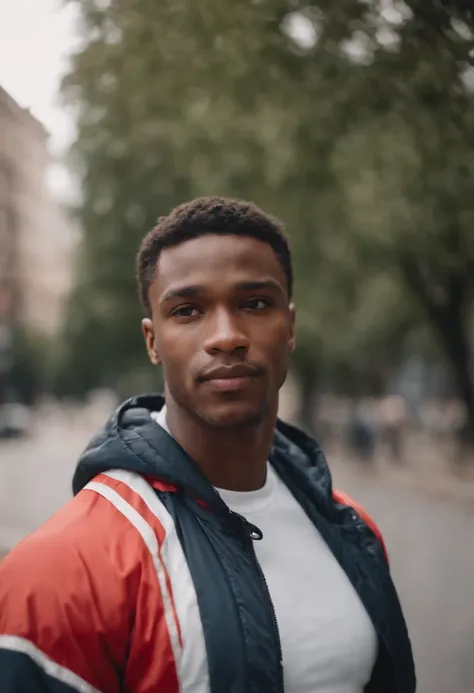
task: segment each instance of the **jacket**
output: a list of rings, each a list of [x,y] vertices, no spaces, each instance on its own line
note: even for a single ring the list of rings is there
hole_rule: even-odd
[[[38,530],[14,548],[0,565],[0,690],[4,693],[98,693],[284,693],[279,634],[271,599],[252,544],[261,538],[260,530],[229,509],[190,457],[149,415],[163,406],[161,395],[145,395],[125,401],[89,445],[79,461],[73,480],[74,498]],[[406,626],[379,532],[368,516],[345,495],[334,491],[326,460],[314,440],[294,427],[278,420],[270,457],[272,465],[317,528],[354,586],[373,623],[378,636],[378,658],[366,693],[414,693],[416,685],[412,653]]]

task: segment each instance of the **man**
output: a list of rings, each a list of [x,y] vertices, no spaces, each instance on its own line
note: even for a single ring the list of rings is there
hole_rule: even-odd
[[[177,208],[144,239],[138,258],[138,283],[147,315],[142,325],[149,358],[164,368],[165,396],[139,396],[124,403],[83,454],[73,479],[74,498],[45,525],[15,548],[0,566],[0,690],[4,693],[128,692],[139,693],[414,693],[415,679],[410,643],[380,537],[372,521],[343,495],[333,492],[328,466],[316,443],[300,430],[277,420],[278,394],[287,374],[288,357],[295,345],[290,248],[280,224],[251,204],[219,198],[202,198]]]

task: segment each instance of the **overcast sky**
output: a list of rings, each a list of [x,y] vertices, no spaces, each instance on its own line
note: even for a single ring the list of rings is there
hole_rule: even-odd
[[[22,106],[28,108],[45,126],[51,137],[51,151],[55,154],[59,152],[70,142],[74,132],[72,121],[61,107],[57,94],[60,79],[67,66],[67,57],[74,46],[74,8],[71,4],[65,8],[63,0],[2,0],[0,4],[0,84]],[[61,171],[53,170],[52,181],[55,188],[60,188],[67,183],[61,177]]]

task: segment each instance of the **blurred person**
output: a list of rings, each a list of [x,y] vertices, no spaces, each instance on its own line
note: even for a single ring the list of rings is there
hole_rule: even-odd
[[[376,442],[376,432],[369,400],[363,400],[355,404],[352,409],[347,428],[347,439],[350,450],[356,459],[367,465],[372,465],[374,461]]]
[[[401,396],[395,395],[389,395],[382,399],[380,406],[380,419],[381,423],[382,437],[389,449],[392,461],[400,464],[403,460],[403,445],[407,419],[407,409],[405,401]]]
[[[165,394],[134,397],[123,403],[81,456],[73,480],[74,498],[37,531],[14,548],[0,566],[0,690],[4,693],[129,692],[192,693],[414,693],[416,685],[410,641],[379,531],[367,514],[345,494],[334,490],[326,460],[314,440],[300,430],[277,419],[279,391],[286,378],[289,356],[295,346],[291,253],[281,224],[251,204],[222,198],[201,198],[176,208],[145,237],[138,255],[138,283],[147,315],[141,324],[150,360],[164,368]]]

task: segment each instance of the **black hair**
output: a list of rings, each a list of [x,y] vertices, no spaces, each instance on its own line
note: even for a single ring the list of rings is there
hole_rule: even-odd
[[[177,207],[168,215],[159,218],[156,225],[143,239],[137,257],[137,280],[141,301],[146,311],[150,314],[149,289],[154,279],[157,265],[162,250],[208,234],[235,235],[251,237],[267,243],[272,247],[285,273],[288,295],[291,301],[293,286],[293,271],[290,246],[282,224],[276,219],[266,214],[252,203],[223,197],[212,196],[198,198]]]

